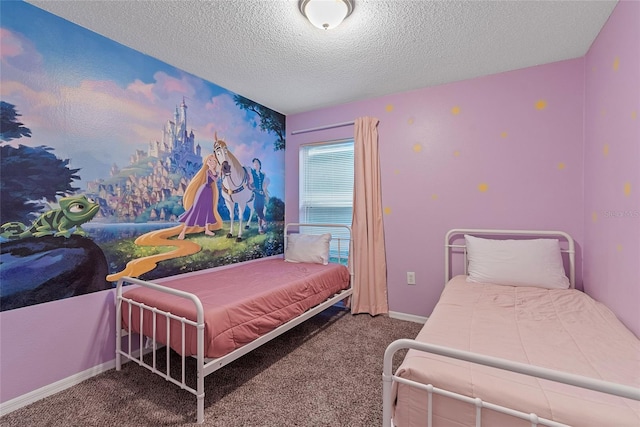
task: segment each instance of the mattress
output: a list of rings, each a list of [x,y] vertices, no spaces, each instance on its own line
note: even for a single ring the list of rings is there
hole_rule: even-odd
[[[507,359],[640,388],[640,341],[615,316],[607,307],[577,290],[553,290],[538,288],[469,283],[464,276],[455,276],[445,287],[440,300],[416,340]],[[396,375],[515,409],[575,426],[640,426],[640,402],[457,360],[409,350]],[[426,426],[426,393],[394,382],[395,402],[393,424],[398,427]],[[434,395],[434,427],[475,425],[475,406]],[[482,426],[531,426],[529,422],[521,421],[483,408]]]
[[[285,262],[282,258],[270,258],[191,276],[177,278],[163,282],[162,285],[197,295],[202,303],[205,315],[205,357],[212,358],[221,357],[267,333],[324,301],[340,291],[349,287],[350,277],[348,269],[343,265],[331,263],[327,265]],[[144,287],[137,288],[125,291],[123,296],[181,317],[196,321],[195,305],[190,301]],[[197,355],[197,338],[195,326],[186,326],[184,355]],[[182,355],[181,323],[172,319],[170,347]],[[155,340],[166,345],[166,320],[157,316]],[[153,337],[153,314],[148,310],[144,310],[143,322],[144,336]],[[140,333],[139,309],[133,305],[131,312],[131,327],[133,332]],[[122,304],[123,328],[127,329],[129,316],[128,304]]]

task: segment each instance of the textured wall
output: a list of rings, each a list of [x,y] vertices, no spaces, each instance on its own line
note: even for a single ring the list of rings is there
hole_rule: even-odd
[[[597,299],[607,304],[636,335],[640,335],[640,315],[638,311],[640,300],[640,119],[640,3],[635,1],[622,1],[618,5],[604,28],[586,56],[585,161],[585,205],[584,286],[586,291]]]
[[[582,188],[584,59],[576,59],[414,91],[287,117],[287,132],[333,123],[346,122],[364,114],[380,118],[379,132],[390,311],[429,316],[444,285],[444,235],[448,229],[461,227],[496,228],[558,229],[571,233],[577,241],[579,252],[582,245]],[[286,180],[287,220],[297,218],[297,147],[302,143],[335,139],[352,135],[353,126],[287,137]],[[406,271],[416,271],[417,286],[406,285]]]
[[[639,89],[638,26],[640,3],[622,1],[585,59],[577,59],[355,103],[287,117],[288,131],[347,121],[366,114],[380,118],[380,141],[391,310],[423,316],[429,315],[443,287],[443,235],[450,227],[487,227],[558,228],[571,232],[578,241],[578,256],[585,255],[584,282],[585,290],[608,304],[637,335],[640,331],[637,309],[640,249],[638,242],[640,228],[633,212],[638,212],[639,165]],[[113,295],[108,291],[4,313],[0,322],[3,349],[9,333],[20,339],[10,341],[11,351],[2,353],[2,402],[113,359]],[[297,219],[298,191],[298,144],[352,136],[352,126],[288,137],[286,155],[286,214],[289,221]],[[412,287],[405,284],[405,271],[416,271],[417,285]],[[20,366],[5,383],[9,366]],[[586,124],[583,119],[586,68]],[[83,348],[72,345],[82,341]]]
[[[55,196],[67,193],[83,194],[101,204],[91,223],[73,221],[73,225],[83,224],[86,237],[69,236],[73,230],[51,229],[70,232],[66,237],[21,237],[8,242],[3,234],[0,264],[0,376],[0,401],[4,402],[114,359],[115,331],[112,284],[122,275],[154,279],[282,253],[282,214],[274,218],[266,235],[260,235],[255,222],[244,233],[242,246],[229,249],[228,228],[213,237],[204,236],[202,228],[193,228],[199,235],[182,240],[176,239],[182,229],[177,217],[184,211],[190,181],[208,155],[212,155],[216,131],[243,165],[251,165],[254,157],[259,158],[270,182],[271,202],[284,199],[284,155],[273,127],[265,126],[257,111],[271,119],[267,124],[284,125],[284,116],[242,99],[234,93],[91,32],[23,2],[2,3],[0,97],[3,103],[2,156],[2,223],[18,221],[29,223],[31,211],[38,212],[39,206],[20,209],[26,201],[43,199],[55,206]],[[198,213],[208,213],[206,222],[213,223],[215,209],[228,222],[230,209],[213,201],[211,188]],[[15,106],[17,121],[29,130],[29,136],[5,131],[5,103]],[[148,258],[162,251],[153,247],[176,246],[175,258],[155,264]],[[251,197],[251,190],[235,192],[234,200]],[[134,259],[143,260],[140,269],[129,270]],[[148,231],[163,230],[159,240]],[[134,243],[135,238],[146,236],[143,244]],[[184,247],[195,249],[185,257]]]
[[[640,317],[637,308],[640,297],[640,197],[639,113],[640,109],[640,2],[621,1],[585,57],[366,101],[286,117],[289,131],[349,121],[366,114],[380,118],[379,127],[388,266],[389,310],[427,317],[438,299],[443,283],[443,236],[447,229],[455,227],[543,228],[568,230],[576,239],[578,287],[608,305],[636,335],[640,334]],[[297,145],[352,136],[352,127],[288,136],[286,196],[288,220],[297,218]],[[406,285],[405,271],[416,271],[417,286]]]

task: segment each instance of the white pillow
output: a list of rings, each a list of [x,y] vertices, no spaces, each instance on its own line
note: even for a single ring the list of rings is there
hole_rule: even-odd
[[[287,247],[285,253],[285,261],[292,262],[300,262],[315,263],[327,265],[329,260],[329,249],[331,238],[331,233],[326,233],[321,235],[301,234],[290,234],[287,238]]]
[[[468,274],[467,281],[499,284],[504,285],[541,287],[552,289],[567,289],[570,285],[565,273],[558,239],[501,240],[486,239],[465,235],[465,240],[468,256]]]

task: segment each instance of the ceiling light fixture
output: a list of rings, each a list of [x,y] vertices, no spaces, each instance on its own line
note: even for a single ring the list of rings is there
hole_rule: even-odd
[[[354,8],[354,0],[299,0],[299,8],[302,14],[315,26],[321,29],[332,29],[336,27],[347,17],[351,14]]]

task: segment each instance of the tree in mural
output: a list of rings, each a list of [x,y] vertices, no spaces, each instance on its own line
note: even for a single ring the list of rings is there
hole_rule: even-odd
[[[284,221],[285,213],[285,206],[284,202],[280,199],[276,197],[270,197],[266,210],[266,216],[269,221]]]
[[[25,136],[30,139],[31,135],[31,130],[23,126],[25,125],[17,120],[20,115],[16,110],[15,105],[0,100],[0,138],[3,142],[12,141],[10,140]]]
[[[250,100],[239,95],[235,95],[234,100],[235,104],[242,109],[256,113],[261,118],[260,126],[261,130],[275,134],[278,138],[274,143],[274,151],[283,150],[285,149],[285,116],[257,103]]]
[[[32,147],[21,145],[15,147],[5,144],[0,147],[0,224],[11,221],[30,222],[33,218],[28,217],[31,213],[40,211],[46,207],[42,200],[55,201],[56,197],[75,192],[79,189],[72,186],[72,181],[80,178],[76,173],[80,170],[68,168],[69,160],[61,160],[52,153],[53,148],[44,146]],[[3,143],[25,136],[30,137],[32,132],[21,123],[17,121],[18,114],[14,105],[1,101],[2,114],[1,137]]]
[[[0,140],[7,142],[13,139],[23,137],[31,137],[31,131],[27,128],[21,122],[17,121],[17,117],[21,116],[16,110],[14,105],[0,100]]]

